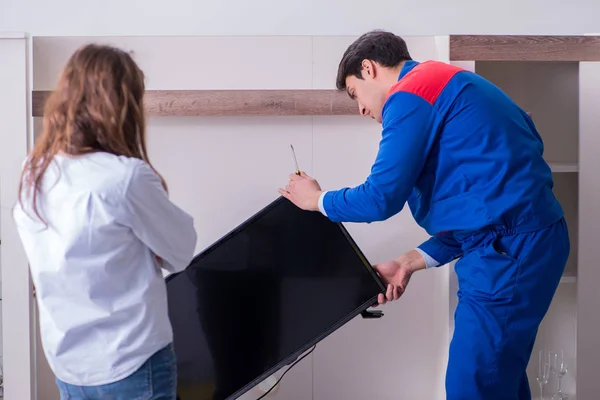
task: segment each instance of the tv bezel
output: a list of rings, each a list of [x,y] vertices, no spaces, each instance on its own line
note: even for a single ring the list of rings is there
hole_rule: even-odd
[[[380,293],[385,293],[386,285],[374,269],[356,243],[343,224],[336,221],[334,224],[339,228],[367,270],[380,288],[380,292],[358,307],[350,312],[342,318],[313,339],[306,343],[269,369],[247,384],[226,398],[226,400],[233,400],[238,398],[251,390],[271,375],[278,371],[282,368],[293,363],[307,351],[347,323],[375,304]],[[203,250],[193,258],[185,269],[177,273],[168,275],[165,279],[166,284],[175,277],[186,272],[190,266],[210,253],[231,237],[244,229],[256,220],[283,202],[288,201],[285,197],[280,196],[245,220],[245,221],[224,235],[219,239]]]

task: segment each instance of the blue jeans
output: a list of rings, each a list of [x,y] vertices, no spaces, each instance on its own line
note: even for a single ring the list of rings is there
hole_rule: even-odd
[[[177,378],[176,360],[172,343],[156,353],[150,358],[135,372],[122,380],[108,384],[96,386],[79,386],[67,384],[58,379],[56,380],[60,393],[60,400],[172,400],[176,400]]]

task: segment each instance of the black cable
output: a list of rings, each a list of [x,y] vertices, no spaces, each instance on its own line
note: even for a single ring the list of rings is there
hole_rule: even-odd
[[[297,364],[314,351],[316,347],[316,345],[314,345],[310,351],[305,354],[289,366],[276,382],[269,390],[256,400],[260,400],[264,398],[279,384],[282,379],[287,373],[290,370]]]

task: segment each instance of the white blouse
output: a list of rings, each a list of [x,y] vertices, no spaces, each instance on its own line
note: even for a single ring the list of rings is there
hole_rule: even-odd
[[[99,385],[115,382],[132,374],[152,355],[172,341],[172,332],[168,316],[166,288],[161,268],[154,255],[163,259],[163,268],[170,272],[182,271],[193,258],[197,237],[192,217],[171,202],[156,173],[142,160],[99,152],[75,157],[57,155],[44,176],[38,200],[38,211],[48,225],[39,220],[32,209],[29,197],[23,197],[25,208],[16,203],[14,216],[29,263],[38,303],[41,337],[46,358],[57,378],[73,385]]]

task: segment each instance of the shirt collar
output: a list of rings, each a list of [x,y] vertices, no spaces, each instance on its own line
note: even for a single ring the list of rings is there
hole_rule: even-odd
[[[412,68],[419,64],[419,62],[412,60],[406,60],[401,70],[398,79],[399,82]]]
[[[398,81],[399,81],[409,72],[417,65],[419,64],[419,62],[412,60],[408,60],[406,61],[405,61],[403,66],[398,77]],[[389,96],[393,93],[395,85],[389,89],[387,96],[389,99]],[[385,105],[384,103],[384,107],[385,109]]]

